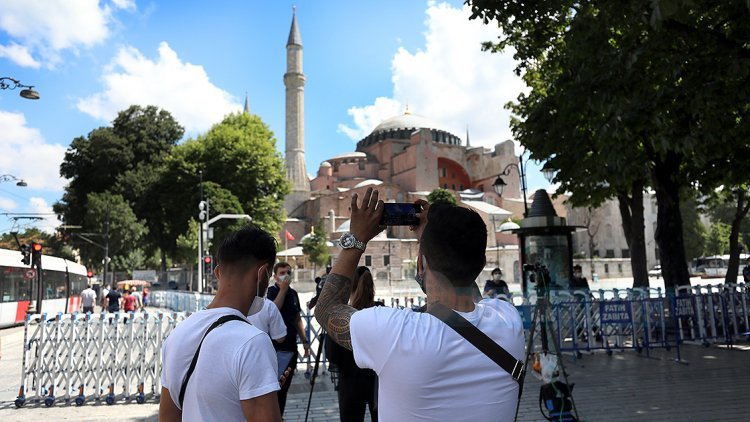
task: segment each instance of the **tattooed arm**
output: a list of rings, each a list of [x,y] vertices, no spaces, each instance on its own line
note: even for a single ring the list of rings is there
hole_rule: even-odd
[[[315,316],[318,321],[327,331],[329,336],[336,342],[347,349],[352,350],[350,327],[350,320],[356,309],[348,305],[352,284],[351,279],[354,275],[363,251],[354,248],[342,250],[328,276],[315,308]],[[360,241],[366,243],[385,228],[380,225],[383,209],[383,202],[378,200],[378,191],[368,187],[361,204],[358,203],[357,194],[353,195],[351,205],[351,233]]]

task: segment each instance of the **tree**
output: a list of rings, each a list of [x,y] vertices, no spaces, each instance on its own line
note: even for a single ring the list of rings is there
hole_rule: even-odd
[[[18,233],[17,236],[20,243],[29,245],[33,242],[38,242],[42,244],[44,254],[74,261],[76,258],[73,250],[67,245],[62,242],[59,236],[49,234],[34,227],[30,227],[23,231]],[[18,246],[15,239],[11,233],[5,233],[0,236],[0,248],[14,250],[18,250]],[[20,250],[19,252],[19,261],[20,259]]]
[[[85,236],[100,245],[104,245],[108,236],[109,256],[114,262],[119,258],[121,263],[134,251],[140,249],[143,239],[147,232],[145,222],[139,220],[129,205],[122,196],[105,192],[103,193],[90,193],[88,197],[86,214],[83,221],[88,233],[94,233]],[[99,267],[103,261],[105,251],[100,247],[83,240],[77,241],[83,262],[89,267]]]
[[[314,227],[310,236],[303,239],[302,244],[302,251],[316,267],[325,265],[330,259],[330,255],[327,243],[327,237],[323,222],[321,221]]]
[[[695,198],[696,192],[689,192],[685,194],[680,207],[683,218],[683,234],[686,259],[691,260],[703,256],[704,254],[707,233],[706,232],[706,227],[700,219],[698,200]]]
[[[532,151],[532,158],[548,160],[559,171],[557,181],[573,194],[591,192],[592,185],[600,185],[603,196],[630,194],[633,206],[640,207],[637,197],[647,185],[654,189],[658,205],[656,238],[661,254],[662,270],[667,288],[689,283],[683,240],[680,192],[695,182],[708,189],[723,181],[736,185],[736,177],[726,171],[728,159],[748,150],[750,127],[747,123],[750,65],[750,34],[747,23],[748,6],[745,1],[701,2],[677,0],[614,2],[602,0],[544,0],[537,2],[486,0],[471,0],[472,18],[497,21],[504,33],[498,43],[485,45],[493,51],[512,46],[519,61],[517,73],[522,74],[532,91],[521,95],[511,109],[518,118],[512,122],[514,134]],[[636,222],[634,235],[642,225]]]
[[[731,230],[731,226],[727,224],[719,222],[714,222],[710,228],[706,240],[705,251],[707,255],[724,255],[729,253],[729,239]],[[737,276],[735,274],[735,281]]]
[[[431,204],[441,202],[447,203],[455,205],[458,203],[453,193],[445,189],[441,188],[435,188],[427,197],[427,201]]]
[[[111,127],[101,127],[90,132],[88,136],[75,138],[68,149],[61,165],[61,175],[70,180],[60,201],[54,205],[55,212],[62,215],[67,225],[82,225],[87,212],[88,194],[108,192],[122,196],[138,218],[146,221],[149,229],[145,244],[148,249],[154,249],[164,242],[160,239],[166,234],[162,231],[155,203],[157,198],[148,194],[159,175],[162,164],[178,140],[183,136],[184,130],[169,113],[154,106],[143,107],[134,105],[118,113]],[[87,232],[92,230],[88,227],[83,227]]]
[[[747,250],[750,245],[750,221],[747,217],[750,210],[750,186],[746,183],[740,182],[733,188],[722,188],[715,190],[712,194],[707,196],[706,202],[708,211],[713,221],[729,225],[728,252],[730,256],[725,277],[725,283],[735,283],[739,274],[740,254],[743,250]]]

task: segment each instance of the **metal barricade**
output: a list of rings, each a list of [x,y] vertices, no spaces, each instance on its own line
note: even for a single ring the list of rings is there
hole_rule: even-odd
[[[132,313],[60,314],[53,317],[43,314],[28,315],[25,322],[21,385],[15,404],[18,408],[29,402],[42,402],[49,407],[61,400],[68,402],[72,399],[79,406],[90,400],[104,400],[109,405],[120,399],[131,400],[134,396],[137,403],[143,403],[150,397],[159,395],[161,387],[159,381],[161,370],[161,348],[164,340],[185,315],[181,313]]]

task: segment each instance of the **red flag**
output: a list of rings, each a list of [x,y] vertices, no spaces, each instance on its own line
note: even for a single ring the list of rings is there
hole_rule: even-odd
[[[285,230],[286,240],[292,241],[295,240],[295,239],[291,233],[287,230]]]

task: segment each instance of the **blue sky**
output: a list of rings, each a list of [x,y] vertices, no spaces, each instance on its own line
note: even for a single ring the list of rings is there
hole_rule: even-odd
[[[228,112],[240,109],[247,91],[252,112],[259,115],[275,132],[280,152],[284,150],[284,98],[285,46],[291,21],[292,3],[277,1],[240,1],[209,3],[196,1],[82,0],[5,0],[0,18],[0,76],[11,76],[39,91],[41,100],[27,101],[11,90],[0,91],[0,172],[24,178],[30,186],[21,188],[11,183],[0,184],[0,212],[49,212],[50,205],[60,198],[66,180],[59,178],[59,164],[70,141],[110,122],[116,112],[134,103],[158,105],[172,112],[192,137],[204,132]],[[411,112],[429,117],[439,126],[464,138],[468,126],[473,145],[491,146],[511,137],[503,104],[517,96],[524,84],[513,73],[512,51],[494,55],[480,51],[479,42],[497,37],[499,29],[469,20],[461,1],[436,2],[392,0],[372,2],[296,1],[298,22],[304,47],[306,158],[308,173],[315,173],[321,160],[354,149],[356,141],[386,117],[402,113],[407,103]],[[548,187],[534,164],[529,174],[529,188]],[[0,232],[8,231],[13,223],[0,215]],[[49,229],[55,223],[53,218],[33,224]]]

